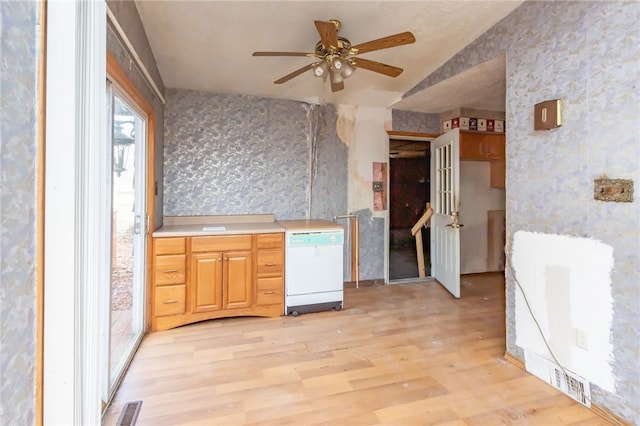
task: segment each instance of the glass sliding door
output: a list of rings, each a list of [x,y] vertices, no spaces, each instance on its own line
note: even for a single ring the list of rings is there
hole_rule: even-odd
[[[146,234],[148,230],[148,223],[145,206],[146,194],[146,120],[143,114],[139,112],[135,105],[113,86],[108,85],[109,119],[110,139],[112,143],[111,176],[111,260],[110,289],[108,298],[109,308],[109,318],[106,325],[108,332],[105,337],[108,341],[107,366],[105,366],[106,400],[110,399],[115,389],[140,342],[144,332]]]

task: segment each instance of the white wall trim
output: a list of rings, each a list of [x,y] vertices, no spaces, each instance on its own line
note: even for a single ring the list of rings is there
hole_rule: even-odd
[[[101,407],[100,402],[100,286],[104,285],[105,227],[104,200],[106,189],[104,160],[106,107],[105,102],[106,58],[106,10],[104,0],[85,2],[48,2],[47,23],[47,49],[45,161],[44,302],[44,369],[43,414],[44,424],[100,424]]]

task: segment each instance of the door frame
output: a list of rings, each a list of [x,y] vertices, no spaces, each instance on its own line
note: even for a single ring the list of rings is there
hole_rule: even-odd
[[[107,265],[107,216],[104,212],[107,194],[104,174],[107,170],[106,153],[111,152],[106,143],[105,61],[106,41],[106,3],[97,2],[46,2],[46,16],[41,17],[46,23],[46,59],[44,83],[44,181],[42,248],[42,375],[41,406],[36,423],[49,424],[99,424],[101,415],[100,396],[100,375],[101,357],[99,344],[101,331],[100,314],[100,291],[107,277],[104,272]]]
[[[390,210],[385,221],[385,246],[384,250],[385,256],[384,263],[385,267],[384,274],[386,283],[391,284],[400,284],[423,281],[431,277],[422,278],[418,277],[414,278],[400,279],[391,281],[389,277],[390,259],[390,252],[389,248],[390,242]],[[388,139],[414,141],[424,141],[430,143],[433,139],[437,138],[440,134],[430,133],[398,131],[387,130]],[[390,186],[390,180],[388,177],[386,191],[391,197]],[[387,164],[391,164],[389,153],[389,145],[387,145]],[[388,203],[390,209],[391,201],[389,198]],[[388,174],[390,171],[390,165],[388,168]]]
[[[38,306],[39,324],[38,364],[36,368],[36,383],[42,383],[42,388],[36,391],[36,424],[99,424],[101,420],[101,362],[100,341],[102,331],[100,313],[101,289],[108,277],[107,234],[110,218],[104,213],[107,193],[104,175],[107,171],[105,157],[113,154],[106,140],[106,101],[105,80],[108,72],[148,115],[147,190],[147,213],[154,224],[155,192],[155,113],[106,48],[107,10],[105,1],[91,2],[43,2],[41,19],[44,45],[43,99],[41,120],[44,124],[42,142],[46,154],[41,157],[40,187],[44,195],[39,202],[39,210],[44,219],[40,225],[40,258],[41,270]],[[149,312],[144,325],[148,328]],[[150,263],[147,258],[147,277]]]
[[[146,238],[147,247],[146,272],[146,307],[145,330],[151,329],[151,300],[149,290],[149,282],[151,275],[151,267],[153,258],[152,247],[152,233],[155,221],[155,140],[156,118],[155,110],[146,98],[133,82],[127,75],[124,69],[111,52],[106,51],[106,72],[108,79],[132,100],[147,116],[147,175],[146,186],[147,190],[146,199],[146,213],[148,217],[149,231]]]
[[[106,77],[120,93],[124,95],[126,101],[130,102],[146,116],[146,135],[147,139],[146,154],[146,197],[144,210],[147,218],[143,228],[148,228],[146,235],[145,282],[143,282],[145,302],[144,306],[143,335],[151,328],[151,302],[150,281],[152,274],[151,268],[153,256],[152,249],[152,235],[155,217],[155,128],[156,122],[155,111],[147,99],[128,76],[123,68],[111,52],[106,51]],[[103,400],[103,406],[108,406],[113,395],[107,391],[106,395],[107,400]],[[114,384],[116,390],[125,374],[121,374]],[[136,343],[136,347],[141,343],[142,338]],[[109,377],[109,371],[105,375]],[[135,351],[131,354],[132,358]]]
[[[124,359],[124,369],[117,374],[112,384],[111,375],[113,367],[111,340],[112,311],[110,301],[102,319],[102,323],[107,335],[101,343],[104,356],[102,369],[103,377],[102,383],[103,389],[102,393],[103,403],[105,407],[109,404],[125,374],[129,364],[138,348],[147,329],[147,302],[149,298],[149,267],[149,258],[148,253],[151,249],[147,236],[150,231],[146,227],[149,207],[146,196],[149,189],[145,178],[149,172],[149,168],[147,152],[149,143],[148,136],[148,116],[132,98],[108,75],[107,77],[108,83],[105,89],[108,93],[108,100],[112,101],[117,97],[135,114],[144,121],[144,128],[142,132],[144,146],[141,153],[137,153],[138,147],[134,146],[136,153],[136,170],[138,170],[141,162],[145,179],[143,182],[145,194],[140,212],[140,230],[144,234],[142,239],[145,256],[141,259],[142,275],[141,289],[143,301],[140,307],[142,311],[142,318],[135,318],[133,314],[137,309],[134,304],[132,311],[132,320],[136,323],[140,321],[140,335],[136,337],[135,341],[132,346],[132,350]],[[113,189],[114,185],[113,172],[113,160],[111,159],[108,175],[110,199],[109,208],[109,214],[113,213]],[[108,133],[111,137],[108,142],[112,159],[113,155],[112,135],[113,129],[113,101],[109,109]],[[113,281],[109,280],[109,285],[104,288],[101,294],[103,303],[107,300],[111,301]],[[111,250],[109,277],[111,276],[113,261],[113,250]],[[112,242],[114,228],[110,226],[109,238]],[[136,276],[136,268],[134,267],[133,284],[135,284]],[[135,298],[136,290],[134,286],[133,301],[140,300]],[[138,202],[137,188],[135,198]],[[142,153],[142,159],[137,158]]]

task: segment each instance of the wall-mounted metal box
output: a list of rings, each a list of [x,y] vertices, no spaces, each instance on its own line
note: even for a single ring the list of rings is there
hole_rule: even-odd
[[[535,115],[534,122],[534,130],[548,130],[562,126],[562,102],[559,98],[554,100],[545,101],[535,105],[534,110]]]

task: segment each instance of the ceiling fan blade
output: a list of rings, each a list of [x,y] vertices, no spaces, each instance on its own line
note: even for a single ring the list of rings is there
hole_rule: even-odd
[[[358,57],[351,58],[355,67],[365,69],[392,77],[396,77],[402,73],[403,69],[382,63],[365,59]]]
[[[399,46],[414,43],[415,39],[414,35],[410,32],[401,33],[366,42],[352,47],[352,49],[357,50],[358,55],[359,54]]]
[[[315,66],[315,63],[311,63],[294,71],[275,81],[274,80],[274,84],[280,84],[284,83],[301,74],[311,69]]]
[[[344,84],[343,82],[335,83],[332,82],[331,85],[332,92],[336,92],[344,89]]]
[[[322,21],[314,21],[314,22],[323,44],[326,49],[331,50],[338,50],[337,26],[332,22]]]
[[[264,52],[255,52],[251,55],[254,56],[290,56],[311,57],[316,57],[315,53],[295,52],[280,52],[266,51]]]

